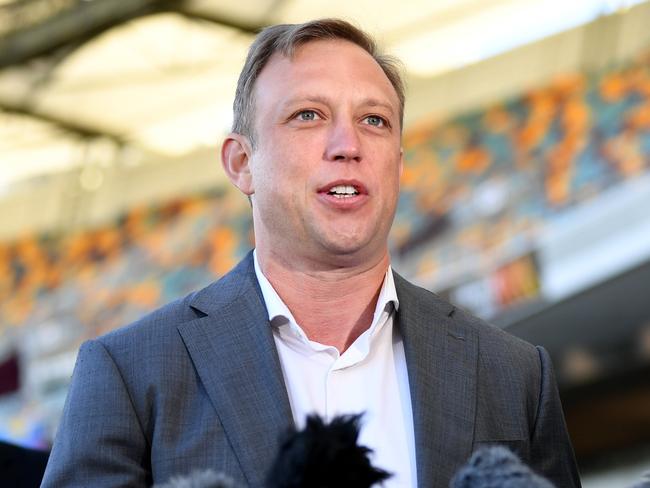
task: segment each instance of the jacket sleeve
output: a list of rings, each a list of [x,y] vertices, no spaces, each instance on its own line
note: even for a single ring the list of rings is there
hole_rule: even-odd
[[[149,463],[149,447],[120,371],[105,346],[99,340],[92,340],[83,344],[79,351],[61,421],[41,487],[89,487],[146,486],[151,485]]]
[[[544,348],[538,346],[541,368],[541,379],[540,392],[535,422],[531,435],[531,467],[537,472],[546,477],[558,487],[580,487],[581,484],[573,450],[566,425],[550,358]]]

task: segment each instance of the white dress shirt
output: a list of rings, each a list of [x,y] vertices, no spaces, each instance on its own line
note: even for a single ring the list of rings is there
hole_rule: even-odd
[[[395,312],[399,307],[391,267],[387,270],[370,327],[342,354],[334,347],[309,340],[303,330],[296,322],[291,312],[261,271],[255,250],[254,255],[255,270],[269,316],[295,423],[298,428],[303,428],[308,414],[317,413],[329,422],[335,415],[363,413],[359,443],[373,449],[372,464],[394,474],[382,485],[389,488],[417,487],[415,448],[411,401],[403,342],[398,330],[393,325]]]

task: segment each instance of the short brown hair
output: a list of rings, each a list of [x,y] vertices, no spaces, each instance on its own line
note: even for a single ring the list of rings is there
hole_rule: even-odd
[[[374,40],[367,34],[348,22],[338,19],[322,19],[299,24],[283,24],[267,27],[260,32],[251,46],[239,77],[233,107],[234,117],[232,131],[247,136],[254,147],[254,86],[259,75],[273,54],[277,52],[291,58],[297,48],[311,41],[320,40],[342,39],[354,43],[368,52],[379,65],[391,83],[397,94],[400,106],[400,127],[403,127],[403,118],[405,97],[404,86],[400,71],[401,66],[396,58],[380,53]]]

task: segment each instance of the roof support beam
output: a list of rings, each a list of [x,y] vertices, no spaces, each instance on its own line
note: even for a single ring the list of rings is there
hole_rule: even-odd
[[[211,15],[186,9],[184,0],[96,0],[89,2],[79,2],[73,7],[63,9],[42,21],[7,32],[0,41],[0,68],[22,63],[37,56],[50,54],[63,46],[81,45],[105,31],[115,26],[136,18],[161,12],[175,12],[190,18],[208,21],[249,33],[256,33],[262,26],[237,22],[224,16]],[[9,3],[0,8],[0,17],[10,22],[13,17],[17,19],[21,18],[21,3]],[[49,0],[32,0],[24,3],[25,8],[32,7],[39,1],[46,3]]]
[[[50,53],[67,44],[84,39],[89,39],[111,27],[129,20],[158,10],[161,3],[157,0],[95,0],[91,2],[79,2],[74,7],[65,9],[37,24],[6,34],[0,44],[0,68],[21,63],[31,58],[41,55]]]
[[[6,101],[0,101],[0,111],[11,114],[27,116],[53,125],[69,133],[82,139],[105,138],[109,139],[120,145],[127,145],[127,140],[122,134],[109,132],[105,129],[94,128],[72,120],[66,120],[47,114],[32,110],[28,107],[22,106],[16,106],[6,103]]]
[[[178,13],[189,19],[206,21],[237,30],[247,34],[256,35],[266,24],[261,24],[256,21],[248,22],[241,19],[236,19],[230,16],[209,11],[193,6],[192,2],[182,0],[177,2],[168,2],[166,10]],[[265,18],[265,14],[260,17]]]

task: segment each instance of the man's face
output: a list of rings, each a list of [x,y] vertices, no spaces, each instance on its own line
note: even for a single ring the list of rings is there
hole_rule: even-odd
[[[367,260],[387,253],[387,239],[397,202],[402,161],[399,106],[397,94],[378,64],[360,47],[343,40],[323,40],[308,43],[300,47],[291,59],[275,54],[261,72],[255,86],[255,123],[256,147],[252,151],[249,163],[252,179],[254,223],[258,246],[266,245],[274,253],[329,262],[333,256],[356,256]]]

